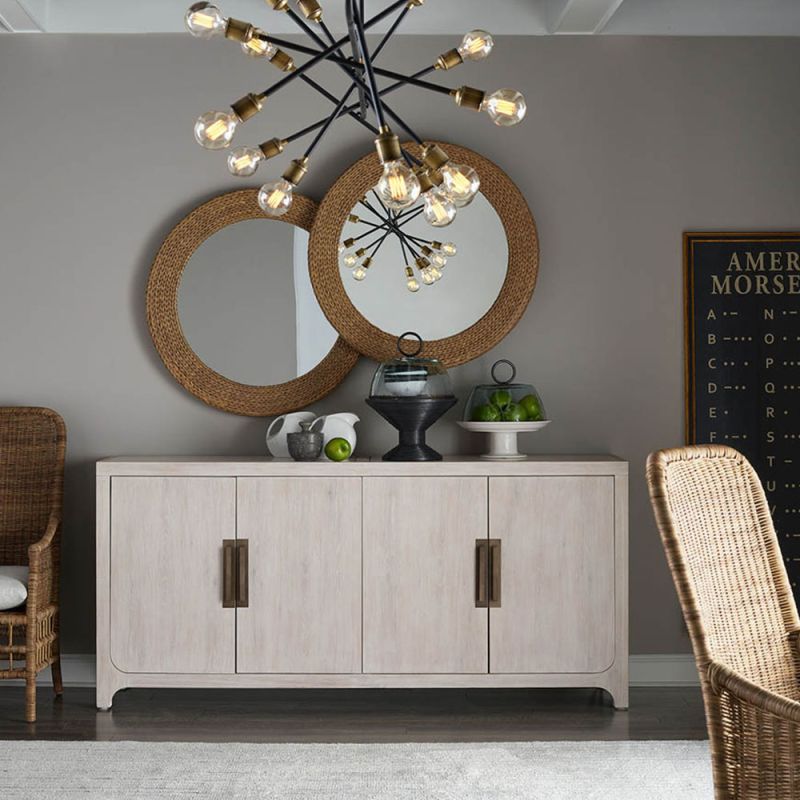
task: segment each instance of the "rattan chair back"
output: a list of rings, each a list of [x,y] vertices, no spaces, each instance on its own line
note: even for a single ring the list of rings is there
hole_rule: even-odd
[[[47,408],[0,408],[0,565],[28,565],[28,547],[42,536],[51,514],[61,515],[63,492],[63,479],[66,435],[64,422],[58,414]]]

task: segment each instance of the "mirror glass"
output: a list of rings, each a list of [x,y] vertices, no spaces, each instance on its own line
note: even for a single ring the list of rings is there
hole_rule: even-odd
[[[344,264],[344,257],[359,247],[366,247],[368,254],[374,250],[368,245],[379,240],[383,232],[371,227],[380,223],[374,210],[382,211],[371,192],[366,199],[373,211],[360,202],[352,211],[360,222],[347,221],[342,228],[341,242],[351,237],[358,242],[340,258],[341,279],[352,303],[369,322],[395,337],[409,330],[417,332],[425,340],[439,339],[457,334],[473,325],[491,308],[499,294],[506,276],[508,261],[507,241],[501,220],[492,206],[480,192],[469,205],[460,209],[451,225],[439,228],[429,225],[419,214],[413,216],[418,206],[411,208],[408,221],[402,225],[403,232],[414,238],[417,251],[427,242],[454,243],[458,254],[448,258],[440,279],[431,285],[425,285],[416,266],[413,273],[421,289],[412,293],[407,288],[406,264],[414,262],[406,250],[405,257],[397,237],[390,234],[376,252],[363,280],[355,280],[356,271]]]
[[[287,223],[265,218],[241,221],[228,226],[210,236],[192,254],[183,272],[178,295],[178,310],[181,327],[190,347],[206,365],[230,380],[256,386],[284,383],[310,371],[326,356],[336,342],[337,334],[328,322],[319,306],[311,286],[307,265],[308,234],[305,230]]]

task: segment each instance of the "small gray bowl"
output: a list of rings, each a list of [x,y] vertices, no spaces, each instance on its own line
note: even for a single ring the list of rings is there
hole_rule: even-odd
[[[292,459],[296,461],[315,461],[320,457],[323,445],[323,433],[315,432],[310,430],[311,422],[300,422],[301,431],[287,434],[287,442],[289,453]]]

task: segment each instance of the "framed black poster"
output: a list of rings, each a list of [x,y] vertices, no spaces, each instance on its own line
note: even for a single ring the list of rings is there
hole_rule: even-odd
[[[800,233],[715,233],[693,232],[684,234],[686,417],[686,442],[727,444],[742,452],[756,468],[764,486],[795,595],[800,585]]]

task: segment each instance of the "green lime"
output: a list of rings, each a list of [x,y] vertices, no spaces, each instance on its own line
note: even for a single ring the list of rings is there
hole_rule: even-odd
[[[543,415],[539,398],[532,394],[530,394],[523,397],[519,402],[519,403],[525,411],[527,415],[527,419],[531,421],[537,421],[542,419]]]
[[[515,403],[511,403],[502,411],[502,420],[509,422],[525,422],[528,418],[526,411],[521,405]]]
[[[484,404],[474,408],[472,412],[472,421],[489,422],[496,422],[501,420],[501,412],[495,406],[488,404]]]
[[[499,409],[504,409],[512,403],[512,394],[507,390],[501,389],[493,392],[490,398],[490,402]]]
[[[332,461],[339,462],[346,460],[350,457],[352,450],[348,441],[343,438],[335,438],[326,443],[324,451],[326,456]]]

